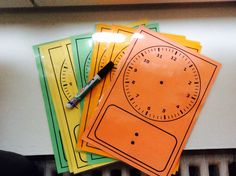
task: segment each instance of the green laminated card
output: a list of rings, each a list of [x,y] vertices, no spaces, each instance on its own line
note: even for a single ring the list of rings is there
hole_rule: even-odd
[[[43,97],[45,107],[46,111],[49,128],[51,137],[52,144],[54,155],[56,166],[58,173],[61,173],[69,171],[69,170],[68,166],[63,147],[61,136],[56,116],[54,109],[53,103],[50,95],[45,74],[44,69],[42,66],[39,50],[38,46],[34,46],[33,48],[36,59],[36,62],[39,74],[40,81]]]

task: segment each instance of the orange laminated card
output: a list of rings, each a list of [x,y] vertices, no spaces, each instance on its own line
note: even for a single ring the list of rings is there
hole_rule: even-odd
[[[97,107],[99,102],[99,100],[103,94],[104,90],[106,90],[109,84],[110,78],[112,74],[108,74],[108,76],[103,79],[97,86],[92,89],[90,93],[89,92],[90,97],[87,96],[85,102],[85,108],[83,116],[84,120],[87,119],[86,123],[82,123],[85,127],[86,130],[86,126],[89,121],[90,117],[93,115],[94,111]],[[120,36],[123,37],[125,38],[120,42],[116,43],[116,44],[124,46],[124,44],[129,42],[132,35],[134,31],[134,29],[126,27],[124,27],[112,26],[112,31],[115,37],[116,36],[120,37],[119,35],[115,35],[116,34],[116,29],[119,28],[123,28],[128,29]],[[106,56],[111,54],[108,53],[110,49],[106,49],[106,54],[102,57],[97,58],[95,59],[97,62],[96,66],[95,71],[91,73],[92,75],[90,76],[93,76],[101,69],[110,61],[110,58]],[[96,147],[92,146],[86,142],[82,141],[82,145],[81,149],[85,151],[87,151],[98,154],[106,156],[111,157],[111,156],[103,152],[103,151]],[[114,60],[115,65],[113,71],[112,69],[111,73],[115,73],[115,68],[117,67],[119,56],[116,63]],[[123,52],[124,54],[124,50],[120,50]],[[113,44],[109,44],[112,45],[113,47]],[[97,56],[97,55],[98,54],[94,55]]]
[[[83,136],[84,140],[108,153],[118,159],[123,161],[144,172],[149,175],[162,176],[171,175],[171,172],[179,160],[182,151],[188,139],[209,92],[215,80],[221,66],[221,64],[173,41],[160,34],[141,27],[137,32],[121,61],[109,88],[100,103]]]
[[[112,43],[111,34],[112,36],[112,30],[110,25],[100,24],[99,23],[96,27],[96,34],[92,35],[94,42],[93,53],[91,59],[89,76],[89,80],[93,78],[96,74],[103,63],[102,64],[104,56],[105,57],[108,46]],[[77,145],[77,149],[80,151],[89,151],[94,153],[93,150],[97,150],[101,151],[99,154],[109,156],[109,155],[102,151],[82,140],[82,135],[81,135],[84,131],[85,130],[88,118],[87,118],[90,107],[91,101],[91,97],[94,90],[94,89],[86,95],[84,103],[84,107],[81,120],[79,132]],[[99,99],[100,95],[101,94],[96,94],[92,96],[95,99]],[[101,80],[97,86],[95,87],[97,88],[101,87],[98,85],[103,84],[103,80]],[[96,105],[98,104],[95,101]]]

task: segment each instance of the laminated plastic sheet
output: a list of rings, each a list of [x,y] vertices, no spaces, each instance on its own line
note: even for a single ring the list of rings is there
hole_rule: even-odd
[[[219,71],[221,64],[175,42],[160,34],[141,27],[136,34],[136,38],[131,43],[127,49],[115,74],[110,86],[101,101],[83,136],[82,139],[108,153],[116,158],[125,162],[150,175],[170,175],[173,169],[179,161],[181,153],[188,139],[201,110]]]

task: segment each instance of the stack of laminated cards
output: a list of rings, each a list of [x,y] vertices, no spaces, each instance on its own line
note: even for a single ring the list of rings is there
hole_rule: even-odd
[[[139,21],[125,26],[121,25],[97,24],[96,31],[87,34],[83,34],[33,46],[43,95],[57,169],[58,173],[68,172],[79,173],[115,162],[122,161],[149,175],[162,176],[173,175],[178,171],[180,157],[209,92],[215,80],[221,64],[200,54],[201,46],[198,41],[189,40],[184,36],[159,32],[159,24],[145,21]],[[112,70],[95,86],[88,93],[72,110],[66,107],[67,103],[111,60],[114,64]]]

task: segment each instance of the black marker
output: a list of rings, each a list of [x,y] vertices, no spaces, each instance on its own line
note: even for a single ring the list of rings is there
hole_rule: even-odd
[[[70,109],[71,109],[76,106],[76,104],[80,102],[89,91],[102,79],[106,76],[109,71],[113,68],[114,64],[114,63],[110,61],[110,62],[95,75],[92,80],[91,80],[82,88],[80,92],[67,103],[66,107]]]

